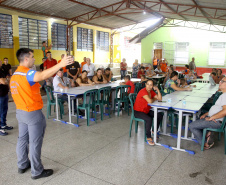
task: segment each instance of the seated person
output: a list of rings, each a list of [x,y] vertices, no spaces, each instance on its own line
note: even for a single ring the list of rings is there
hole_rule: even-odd
[[[172,71],[175,71],[173,64],[170,64],[170,67]]]
[[[189,74],[190,69],[189,71],[189,65],[185,65],[185,69],[183,73],[186,75]]]
[[[156,69],[153,71],[157,74],[163,74],[162,69],[161,71],[161,66],[159,64]]]
[[[171,88],[176,91],[186,91],[193,90],[189,87],[183,88],[179,87],[180,85],[180,81],[178,79],[178,72],[174,71],[173,71],[170,76],[170,79],[166,82],[165,87],[164,93],[165,91],[167,94],[167,90],[170,88]],[[176,80],[178,84],[177,86],[176,84]]]
[[[73,80],[63,76],[63,69],[61,68],[56,74],[56,75],[53,79],[53,83],[54,91],[60,91],[62,89],[70,89],[66,86],[69,84],[71,84],[71,87],[75,87],[75,84]],[[58,95],[57,98],[62,100],[68,102],[68,96],[65,94],[61,95]],[[77,110],[76,101],[72,100],[72,99],[70,100],[74,101],[74,111],[77,112]],[[79,111],[79,114],[83,116],[86,115],[81,111]]]
[[[131,91],[129,87],[128,89],[128,94],[133,93],[134,93],[135,89],[135,86],[133,82],[131,81],[130,80],[130,75],[126,75],[124,78],[125,82],[121,82],[120,85],[127,85],[131,86]]]
[[[216,68],[212,68],[212,72],[215,72],[217,75],[217,69]]]
[[[219,82],[226,76],[222,75],[222,71],[223,70],[219,69],[217,71],[217,84],[219,84]]]
[[[153,65],[149,65],[149,67],[147,71],[146,69],[146,74],[148,77],[152,77],[152,76],[156,75],[152,66]]]
[[[216,85],[216,84],[218,80],[217,76],[215,72],[212,72],[209,77],[209,81],[211,85]]]
[[[154,141],[152,139],[151,134],[152,122],[154,125],[153,117],[154,119],[154,111],[149,109],[151,109],[151,106],[148,105],[148,103],[152,103],[156,101],[157,100],[161,101],[162,100],[162,96],[158,88],[159,87],[153,86],[153,82],[152,80],[148,80],[145,88],[141,89],[137,95],[134,105],[134,115],[137,119],[138,118],[145,120],[146,124],[145,123],[147,141],[149,145],[155,145]],[[163,117],[161,113],[158,112],[157,115],[157,131],[158,129]],[[153,91],[157,91],[157,94]]]
[[[196,85],[188,85],[187,82],[185,78],[181,78],[180,81],[180,87],[184,88],[189,87],[196,87]]]
[[[88,73],[86,70],[83,70],[81,76],[76,79],[76,81],[79,86],[89,86],[94,85],[94,82],[93,82],[87,77]]]
[[[137,78],[141,78],[141,75],[145,75],[145,67],[142,66],[138,72],[137,77]]]
[[[161,60],[163,61],[160,63],[160,64],[162,72],[165,73],[167,72],[167,67],[168,63],[166,59],[165,58]]]
[[[185,77],[187,81],[187,82],[189,85],[192,81],[193,80],[197,78],[193,73],[192,71],[189,71],[189,75],[188,73]]]
[[[44,66],[43,65],[46,60],[46,58],[42,58],[42,64],[40,66],[40,71],[42,72],[44,70]]]
[[[97,71],[96,75],[94,76],[92,80],[93,80],[94,83],[99,84],[106,84],[107,82],[108,81],[104,79],[106,78],[104,78],[102,73],[102,69],[98,68]]]
[[[113,74],[110,68],[106,68],[104,71],[104,74],[103,75],[106,81],[108,82],[112,81]]]
[[[168,72],[166,74],[165,78],[163,82],[163,87],[164,87],[166,83],[170,78],[171,73],[173,72],[172,68],[169,68]]]
[[[210,108],[209,112],[206,113],[200,117],[200,119],[193,122],[189,125],[189,128],[190,130],[194,135],[196,139],[201,146],[202,142],[203,134],[203,129],[208,128],[212,128],[216,129],[220,128],[224,117],[226,116],[226,78],[224,78],[220,81],[219,86],[220,90],[224,93],[223,94],[219,96],[219,97],[215,104]],[[210,132],[206,134],[207,139],[204,145],[205,150],[206,149],[209,149],[214,145],[213,138],[212,139],[213,134]]]
[[[144,82],[148,80],[145,75],[141,75],[141,82],[140,83]]]

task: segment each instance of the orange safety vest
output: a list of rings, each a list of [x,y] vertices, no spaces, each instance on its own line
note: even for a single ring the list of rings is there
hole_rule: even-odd
[[[155,59],[154,58],[153,65],[157,66],[158,64],[158,63],[157,59]]]
[[[41,85],[40,84],[36,82],[35,84],[31,86],[27,80],[27,74],[30,69],[23,66],[19,66],[11,78],[10,82],[10,86],[12,97],[16,105],[16,108],[21,110],[29,112],[39,110],[43,108],[43,102],[41,97],[40,90]]]

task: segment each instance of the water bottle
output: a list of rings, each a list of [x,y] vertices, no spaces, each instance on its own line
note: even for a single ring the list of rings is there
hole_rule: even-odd
[[[182,106],[185,107],[186,105],[186,100],[182,100]]]
[[[172,98],[169,98],[167,102],[169,103],[167,104],[171,104],[172,100]]]

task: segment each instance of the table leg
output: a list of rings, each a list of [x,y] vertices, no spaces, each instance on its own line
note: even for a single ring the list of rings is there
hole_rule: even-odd
[[[178,132],[177,145],[177,149],[180,149],[181,141],[181,136],[182,122],[182,110],[179,110],[179,115],[178,128]]]
[[[167,111],[164,111],[163,124],[163,134],[166,134],[167,126]]]
[[[71,113],[71,106],[70,95],[68,95],[68,103],[69,117],[69,122],[67,123],[71,123],[71,116],[72,118]]]
[[[196,121],[196,113],[193,113],[193,121]],[[192,132],[191,137],[193,140],[194,138],[194,134]]]
[[[56,119],[54,120],[59,121],[60,121],[59,118],[58,105],[58,96],[57,98],[58,94],[56,92],[55,96],[56,106]]]
[[[72,116],[74,116],[75,115],[74,110],[74,98],[72,101]]]
[[[112,105],[111,109],[114,110],[114,100],[116,96],[116,90],[113,90],[112,93],[112,98],[111,96],[112,100]]]
[[[157,115],[158,111],[157,107],[154,107],[154,142],[157,143]]]
[[[68,124],[75,125],[73,126],[79,127],[79,125],[77,124],[72,123],[72,120],[71,122],[72,118],[72,114],[71,111],[72,113],[71,107],[71,103],[70,99],[71,101],[71,97],[72,96],[68,95],[68,103],[69,117],[69,122],[65,122]],[[75,107],[72,107],[73,110],[74,108]],[[77,101],[77,98],[76,99]],[[77,105],[78,105],[78,104],[77,103]],[[77,111],[78,111],[78,110],[77,109]],[[74,112],[75,111],[73,111],[73,112]]]
[[[188,135],[188,129],[189,119],[189,115],[186,115],[185,129],[184,134],[184,138],[187,139]]]

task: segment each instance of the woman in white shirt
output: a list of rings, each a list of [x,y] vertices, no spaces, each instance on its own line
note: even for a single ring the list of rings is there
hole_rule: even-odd
[[[94,64],[92,63],[91,62],[90,58],[86,58],[86,62],[87,62],[83,67],[82,71],[84,71],[84,70],[88,72],[88,75],[87,75],[90,80],[92,80],[92,79],[94,75],[96,70]]]

